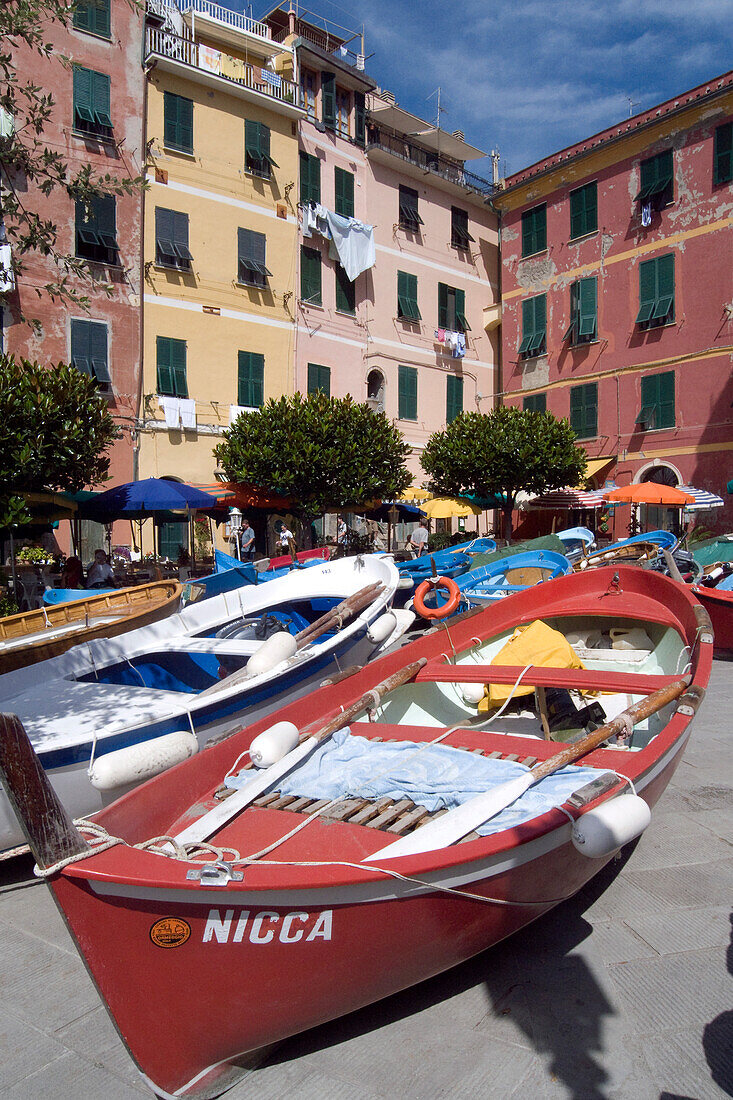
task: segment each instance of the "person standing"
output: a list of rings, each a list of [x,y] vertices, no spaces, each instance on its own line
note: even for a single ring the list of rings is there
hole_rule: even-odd
[[[241,560],[246,561],[253,561],[255,553],[255,534],[247,519],[243,518],[240,534],[240,550]]]
[[[423,519],[410,535],[409,542],[409,548],[413,553],[414,558],[421,556],[427,551],[428,537],[428,525],[427,520]]]
[[[337,547],[340,548],[341,552],[345,552],[346,548],[348,529],[343,516],[339,515],[337,520],[336,539]]]

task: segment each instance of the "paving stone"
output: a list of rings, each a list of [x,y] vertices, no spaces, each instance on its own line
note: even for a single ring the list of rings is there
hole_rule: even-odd
[[[0,1091],[4,1095],[5,1091],[28,1075],[62,1057],[66,1052],[64,1046],[28,1023],[5,1011],[0,1011]]]
[[[634,872],[652,869],[698,864],[733,856],[731,845],[716,836],[696,822],[692,814],[671,814],[662,802],[663,809],[654,811],[654,830],[650,827],[642,837],[634,852],[632,863]],[[733,792],[728,796],[733,797]]]
[[[636,915],[632,914],[626,917],[626,924],[658,954],[664,955],[705,948],[724,948],[730,940],[731,930],[728,907],[707,907],[700,909],[672,909],[653,914]]]
[[[620,994],[621,1003],[630,1018],[632,1030],[641,1035],[652,1035],[664,1031],[675,1031],[683,1020],[686,1025],[697,1023],[702,1024],[729,1008],[733,991],[733,982],[718,952],[699,950],[650,959],[637,960],[632,964],[619,964],[609,968],[609,973]]]
[[[0,924],[9,923],[22,930],[25,934],[34,936],[48,944],[61,948],[71,955],[77,956],[76,947],[63,919],[60,915],[49,889],[44,882],[38,881],[32,884],[7,890],[3,895],[0,910]]]
[[[733,860],[728,859],[702,865],[694,865],[647,870],[627,870],[626,877],[632,885],[636,885],[659,904],[696,907],[727,904],[733,895]]]
[[[56,1100],[124,1100],[139,1100],[142,1095],[151,1097],[150,1091],[143,1086],[133,1087],[117,1078],[101,1066],[93,1064],[73,1054],[69,1053],[16,1084],[4,1093],[5,1100],[38,1100],[46,1094]]]
[[[681,1027],[677,1030],[664,1034],[652,1042],[637,1035],[629,1038],[630,1049],[636,1059],[640,1054],[649,1067],[656,1084],[658,1097],[688,1096],[698,1100],[717,1100],[730,1095],[714,1079],[704,1050],[704,1027]],[[728,1049],[728,1065],[730,1069],[732,1055],[730,1040],[733,1036],[729,1034]],[[733,1084],[733,1078],[728,1077],[728,1085]]]

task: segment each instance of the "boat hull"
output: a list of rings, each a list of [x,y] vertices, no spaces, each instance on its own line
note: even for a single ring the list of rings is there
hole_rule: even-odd
[[[710,616],[714,632],[714,648],[729,651],[733,650],[733,592],[699,586],[693,586],[693,592],[703,605]]]

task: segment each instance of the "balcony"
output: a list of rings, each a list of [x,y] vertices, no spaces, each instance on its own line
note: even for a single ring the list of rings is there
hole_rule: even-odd
[[[377,160],[380,153],[398,157],[414,170],[409,174],[420,176],[430,173],[435,175],[445,182],[463,191],[473,192],[487,198],[495,192],[495,185],[479,176],[467,171],[462,162],[454,160],[415,142],[383,125],[377,125],[371,122],[367,125],[367,154],[377,153]]]
[[[271,39],[270,29],[266,24],[251,17],[236,13],[208,0],[178,0],[178,9],[185,15],[191,12],[225,24],[243,33],[255,35],[262,38]]]
[[[256,65],[174,33],[164,27],[147,26],[146,31],[146,59],[155,58],[165,66],[179,72],[182,65],[189,69],[191,78],[221,89],[223,83],[233,92],[254,93],[284,107],[287,113],[300,108],[300,93],[297,85],[265,67]],[[197,5],[205,4],[207,0],[190,0]],[[237,19],[246,18],[229,12]]]

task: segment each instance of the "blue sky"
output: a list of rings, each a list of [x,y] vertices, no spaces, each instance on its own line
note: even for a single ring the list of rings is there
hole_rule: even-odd
[[[486,151],[499,148],[502,174],[513,172],[628,116],[630,96],[635,114],[728,70],[733,63],[733,0],[440,0],[311,0],[301,7],[356,30],[365,25],[368,73],[378,84],[394,92],[400,105],[423,118],[435,118],[435,89],[441,86],[441,124],[445,130],[462,129],[470,143]],[[275,5],[259,1],[225,0],[228,7],[260,17]],[[490,162],[481,160],[472,166],[479,174],[490,177]]]

